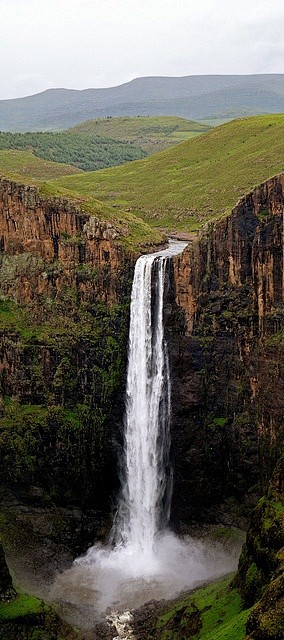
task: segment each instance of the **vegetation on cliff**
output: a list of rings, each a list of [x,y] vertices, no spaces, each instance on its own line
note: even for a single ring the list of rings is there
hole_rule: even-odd
[[[46,500],[96,507],[104,509],[114,478],[109,468],[116,466],[116,456],[113,438],[115,426],[112,422],[113,402],[117,407],[117,421],[122,419],[123,404],[122,400],[127,332],[127,304],[109,307],[101,303],[76,305],[75,296],[66,295],[60,302],[52,305],[46,299],[42,312],[45,320],[35,320],[32,309],[23,310],[14,303],[6,301],[1,303],[1,321],[2,357],[13,360],[14,356],[22,364],[15,374],[2,371],[1,383],[3,396],[0,421],[1,482],[13,486],[20,485],[28,488],[31,483],[41,485],[46,493]]]
[[[33,596],[21,593],[10,602],[0,603],[0,640],[14,640],[18,639],[25,640],[65,640],[79,640],[82,638],[81,634],[77,634],[68,623],[62,621],[53,608],[37,598]]]
[[[253,606],[247,624],[247,630],[250,640],[277,640],[283,638],[284,622],[284,498],[283,490],[284,476],[284,459],[283,454],[276,467],[267,493],[260,501],[252,513],[246,541],[241,554],[238,573],[234,581],[243,597],[246,606]]]

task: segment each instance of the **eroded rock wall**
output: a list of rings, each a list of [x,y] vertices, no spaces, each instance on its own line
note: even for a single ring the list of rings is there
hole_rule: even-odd
[[[172,388],[173,410],[172,448],[175,471],[175,489],[173,503],[173,521],[188,521],[191,517],[216,516],[230,522],[235,516],[235,502],[242,502],[244,516],[255,500],[255,492],[266,486],[283,442],[284,386],[283,353],[284,346],[283,331],[284,313],[283,256],[284,174],[268,181],[243,198],[228,218],[208,225],[197,240],[173,261],[173,321],[169,323],[173,379]],[[221,514],[215,506],[226,501],[227,505]]]
[[[37,297],[58,295],[66,288],[75,286],[78,298],[83,301],[89,300],[93,297],[109,304],[119,302],[125,293],[125,284],[134,258],[115,242],[119,235],[116,229],[109,223],[103,223],[96,216],[85,213],[83,207],[79,208],[66,199],[60,198],[42,198],[37,188],[18,184],[1,178],[0,183],[0,244],[2,252],[5,256],[4,265],[6,269],[2,276],[2,289],[4,294],[23,304],[28,304]],[[14,276],[16,271],[18,277],[16,282]]]
[[[134,255],[123,250],[119,243],[117,230],[110,224],[101,221],[65,199],[41,197],[37,188],[17,184],[8,180],[0,180],[0,233],[1,255],[0,282],[0,449],[3,462],[0,473],[2,483],[17,492],[21,499],[44,505],[54,503],[93,509],[93,521],[99,521],[100,513],[110,515],[113,497],[118,492],[118,464],[123,425],[124,395],[130,292],[134,261]]]
[[[0,365],[2,399],[0,421],[5,462],[2,475],[11,485],[41,485],[47,494],[46,498],[69,504],[82,502],[108,512],[118,489],[118,465],[122,436],[130,289],[135,257],[124,251],[117,241],[117,231],[112,225],[103,223],[66,200],[41,198],[37,189],[2,180],[0,206],[1,267],[0,272],[1,316]],[[206,227],[197,240],[173,260],[167,317],[172,369],[172,455],[175,479],[172,514],[172,522],[181,527],[193,519],[214,518],[230,523],[242,520],[256,500],[257,492],[266,486],[282,442],[282,419],[284,407],[283,363],[283,175],[268,181],[243,198],[228,217]]]

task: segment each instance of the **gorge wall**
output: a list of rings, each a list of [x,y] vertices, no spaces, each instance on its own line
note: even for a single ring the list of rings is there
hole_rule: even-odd
[[[36,188],[0,180],[0,226],[1,258],[0,281],[0,382],[1,388],[0,449],[4,463],[1,468],[1,480],[6,490],[11,488],[24,500],[35,504],[76,506],[86,512],[92,508],[93,535],[103,535],[102,522],[110,521],[118,490],[118,463],[122,441],[129,303],[135,256],[122,248],[115,225],[103,223],[67,200],[57,198],[43,199]],[[182,530],[193,520],[208,519],[231,523],[241,522],[267,484],[282,445],[284,400],[283,335],[283,201],[284,175],[269,180],[242,199],[227,218],[208,224],[198,239],[173,261],[166,312],[172,371],[172,457],[174,468],[173,525]]]
[[[189,522],[190,518],[211,517],[232,523],[236,517],[236,504],[242,505],[239,516],[245,515],[254,503],[258,493],[266,487],[283,445],[284,381],[283,357],[284,353],[283,323],[284,319],[283,252],[284,174],[259,186],[242,199],[227,218],[207,225],[196,242],[174,259],[173,274],[174,289],[172,293],[173,309],[168,328],[171,346],[173,380],[172,384],[173,404],[172,450],[175,469],[175,486],[172,516],[174,522]],[[226,506],[221,511],[215,508],[220,503]]]
[[[69,201],[62,199],[43,199],[35,187],[28,187],[5,180],[0,181],[0,240],[1,246],[0,301],[0,448],[2,464],[0,472],[4,502],[10,489],[23,501],[40,506],[59,505],[76,506],[85,511],[92,508],[90,542],[100,533],[101,523],[108,519],[111,523],[112,500],[118,490],[118,464],[123,416],[129,305],[134,256],[124,251],[115,241],[119,235],[113,226],[85,213]],[[82,545],[79,534],[77,544]]]

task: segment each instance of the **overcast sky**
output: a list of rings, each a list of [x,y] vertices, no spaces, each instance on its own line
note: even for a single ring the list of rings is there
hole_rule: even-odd
[[[196,74],[219,74],[284,73],[284,0],[0,0],[0,99],[28,95],[53,87],[73,88],[77,89],[114,86],[140,76],[159,75],[178,76]]]

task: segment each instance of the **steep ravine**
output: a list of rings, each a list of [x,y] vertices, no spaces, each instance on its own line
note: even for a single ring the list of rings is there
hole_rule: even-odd
[[[0,205],[1,270],[0,377],[1,392],[0,441],[3,509],[10,525],[2,530],[17,544],[17,526],[38,536],[42,545],[63,545],[75,555],[98,538],[104,538],[109,530],[118,490],[118,463],[122,438],[129,300],[135,256],[119,246],[116,226],[102,223],[66,200],[41,198],[36,189],[1,180]],[[193,522],[246,525],[251,510],[264,492],[283,449],[284,374],[283,303],[283,205],[284,178],[282,174],[268,181],[243,198],[229,217],[205,227],[199,238],[174,260],[170,276],[166,319],[172,371],[172,459],[174,470],[174,490],[171,517],[172,527],[185,533]],[[247,571],[256,560],[250,556]]]

